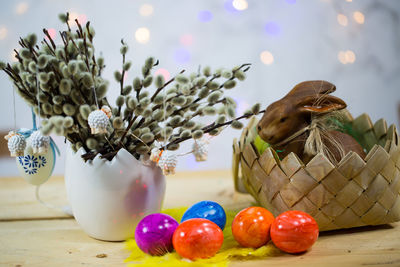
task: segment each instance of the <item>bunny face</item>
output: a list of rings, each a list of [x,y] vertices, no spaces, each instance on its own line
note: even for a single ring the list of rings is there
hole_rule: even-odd
[[[258,124],[258,133],[262,139],[272,145],[276,144],[289,137],[293,133],[306,126],[305,123],[305,119],[301,116],[292,103],[286,99],[282,99],[276,102],[275,102],[268,107],[262,118]]]

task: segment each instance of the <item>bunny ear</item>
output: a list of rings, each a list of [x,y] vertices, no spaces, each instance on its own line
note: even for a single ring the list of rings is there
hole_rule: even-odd
[[[328,113],[334,111],[343,109],[347,107],[346,103],[341,99],[337,97],[328,95],[316,95],[312,96],[308,96],[301,99],[297,104],[298,109],[299,111],[307,113],[322,114]]]
[[[302,97],[312,95],[316,95],[323,94],[321,95],[329,94],[335,91],[337,87],[333,84],[329,82],[322,80],[315,80],[313,81],[306,81],[298,84],[286,95],[289,96]]]

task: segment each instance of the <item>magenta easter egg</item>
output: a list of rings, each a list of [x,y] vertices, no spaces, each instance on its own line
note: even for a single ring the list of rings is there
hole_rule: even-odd
[[[157,213],[148,215],[141,220],[137,226],[135,232],[135,240],[139,248],[144,252],[151,255],[155,255],[159,256],[164,254],[173,250],[172,239],[175,230],[179,224],[175,219],[168,215],[160,213]]]

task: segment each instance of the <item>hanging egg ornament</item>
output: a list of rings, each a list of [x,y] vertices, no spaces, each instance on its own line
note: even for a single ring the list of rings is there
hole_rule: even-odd
[[[104,105],[101,109],[93,111],[89,114],[88,119],[88,123],[91,129],[91,133],[94,134],[100,134],[107,133],[107,127],[109,124],[109,120],[112,114],[110,108]]]
[[[31,145],[27,145],[23,155],[16,158],[17,169],[22,177],[28,182],[33,185],[38,185],[42,184],[48,180],[52,174],[55,164],[55,150],[53,146],[49,143],[49,149],[45,152],[39,155],[34,153]],[[31,144],[35,142],[30,139],[36,138],[32,133],[30,137],[27,138],[27,143]]]
[[[38,130],[32,133],[29,139],[29,144],[32,148],[33,154],[37,155],[41,155],[46,154],[50,146],[50,138],[49,136],[45,136],[40,132],[42,131]]]
[[[193,218],[201,218],[209,220],[213,222],[218,225],[223,231],[226,223],[226,214],[222,206],[215,202],[211,201],[202,201],[195,204],[188,209],[184,214],[181,220],[181,222],[183,222]]]
[[[175,219],[168,215],[160,213],[157,213],[148,215],[141,220],[137,226],[135,230],[135,240],[139,248],[144,252],[151,255],[161,256],[173,250],[172,237],[175,231],[179,224]]]
[[[244,247],[258,248],[268,243],[270,239],[270,231],[271,225],[274,221],[274,217],[271,212],[264,208],[260,207],[249,207],[239,212],[235,217],[232,224],[232,232],[233,236],[238,243]]]
[[[208,220],[199,218],[190,219],[180,224],[175,231],[173,238],[173,245],[176,251],[181,257],[193,260],[203,258],[209,258],[215,255],[221,247],[223,243],[223,233],[220,227],[214,223]]]
[[[199,139],[201,140],[195,140],[195,141],[192,148],[193,149],[193,153],[197,162],[206,161],[208,156],[208,141],[204,139]]]
[[[271,229],[271,238],[276,247],[288,253],[300,253],[305,251],[309,249],[316,241],[318,239],[319,231],[318,225],[312,216],[304,212],[300,211],[286,211],[278,216],[272,224]]]
[[[175,171],[177,163],[177,155],[172,153],[168,151],[164,151],[159,159],[158,164],[163,171],[163,174],[166,175],[175,174]]]
[[[158,163],[163,152],[164,151],[159,149],[159,148],[156,147],[151,150],[150,160],[154,162]]]
[[[24,155],[24,151],[26,147],[26,142],[25,137],[20,134],[13,131],[10,131],[9,134],[4,137],[8,142],[8,148],[10,152],[11,157],[19,157]]]

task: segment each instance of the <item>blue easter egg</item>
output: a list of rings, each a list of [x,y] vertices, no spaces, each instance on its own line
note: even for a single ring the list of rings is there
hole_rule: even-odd
[[[184,214],[181,220],[181,223],[187,220],[194,218],[201,218],[209,220],[213,222],[218,225],[221,229],[222,230],[224,229],[226,222],[226,214],[222,206],[215,202],[211,201],[202,201],[195,204],[188,209]]]

